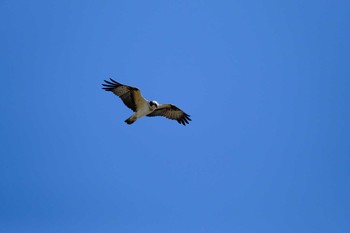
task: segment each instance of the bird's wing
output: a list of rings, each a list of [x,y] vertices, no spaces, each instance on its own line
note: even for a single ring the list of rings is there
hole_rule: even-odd
[[[116,95],[121,98],[121,99],[126,106],[135,112],[139,109],[145,104],[147,104],[147,100],[142,96],[140,91],[138,88],[121,84],[112,79],[110,79],[110,81],[103,80],[105,81],[105,83],[101,85],[105,86],[103,88],[104,90],[113,92]]]
[[[162,104],[158,106],[158,108],[151,113],[146,116],[148,116],[152,117],[153,116],[163,116],[169,119],[175,120],[179,123],[184,125],[189,124],[189,121],[191,121],[190,116],[174,105],[170,104]]]

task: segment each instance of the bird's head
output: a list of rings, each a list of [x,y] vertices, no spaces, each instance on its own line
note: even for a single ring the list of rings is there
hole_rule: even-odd
[[[158,102],[153,100],[154,101],[150,101],[149,104],[152,109],[156,109],[159,105]]]

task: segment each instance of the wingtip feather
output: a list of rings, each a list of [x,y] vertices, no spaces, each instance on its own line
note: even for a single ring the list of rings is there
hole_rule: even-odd
[[[114,84],[118,85],[122,85],[122,84],[116,81],[111,78],[110,79]]]

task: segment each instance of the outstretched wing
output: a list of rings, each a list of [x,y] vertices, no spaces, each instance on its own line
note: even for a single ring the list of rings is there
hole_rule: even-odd
[[[121,99],[126,106],[135,112],[139,109],[145,104],[147,104],[147,102],[141,94],[141,93],[139,89],[134,87],[121,84],[110,78],[110,81],[103,80],[105,81],[105,83],[101,85],[105,86],[103,88],[104,90],[113,92],[116,95],[121,98]]]
[[[169,119],[175,120],[179,123],[184,125],[189,124],[189,121],[191,121],[190,116],[174,105],[170,104],[162,104],[158,106],[158,108],[151,113],[146,116],[148,116],[152,117],[153,116],[163,116]]]

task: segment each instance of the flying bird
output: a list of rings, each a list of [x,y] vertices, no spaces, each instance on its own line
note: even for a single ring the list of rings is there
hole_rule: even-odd
[[[172,120],[175,120],[179,123],[183,125],[189,124],[189,121],[191,121],[190,116],[176,106],[172,104],[160,104],[155,100],[150,101],[144,98],[138,88],[121,84],[110,78],[110,81],[104,80],[103,89],[112,92],[119,97],[120,97],[124,104],[133,111],[135,112],[134,114],[124,121],[129,125],[133,123],[138,119],[144,116],[152,117],[157,116],[162,116]]]

